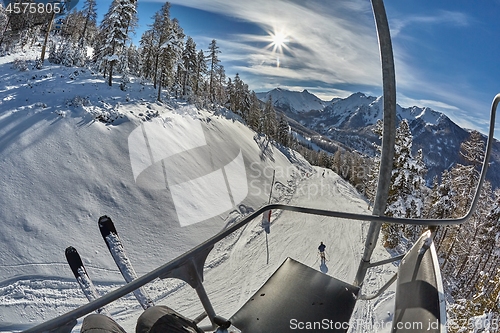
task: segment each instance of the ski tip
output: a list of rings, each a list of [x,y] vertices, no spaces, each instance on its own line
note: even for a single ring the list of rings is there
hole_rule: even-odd
[[[104,215],[100,217],[98,221],[99,225],[111,222],[111,218],[106,215]]]
[[[73,246],[66,247],[65,254],[67,261],[71,268],[76,278],[79,276],[78,269],[83,266],[83,263],[81,258],[78,252]]]
[[[72,246],[70,246],[65,249],[65,254],[67,258],[69,256],[67,255],[71,255],[77,253],[78,253],[76,249]]]
[[[115,227],[113,222],[112,222],[111,218],[106,215],[99,217],[98,225],[101,231],[102,236],[105,237],[111,233],[118,234]]]

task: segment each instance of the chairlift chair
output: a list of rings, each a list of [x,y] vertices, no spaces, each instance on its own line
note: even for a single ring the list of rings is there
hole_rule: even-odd
[[[220,325],[227,326],[228,321],[243,332],[282,332],[293,331],[293,324],[321,322],[327,318],[332,332],[346,332],[355,306],[356,302],[377,298],[396,280],[395,309],[391,332],[446,332],[446,312],[441,275],[433,240],[435,227],[460,224],[468,220],[476,208],[480,190],[484,181],[492,147],[496,109],[500,99],[500,94],[494,98],[491,110],[490,127],[484,162],[473,202],[467,214],[460,219],[406,219],[383,216],[387,198],[388,186],[391,175],[396,114],[394,65],[388,24],[382,0],[371,0],[378,33],[382,61],[384,96],[384,132],[379,180],[373,215],[366,215],[277,204],[268,204],[184,254],[149,273],[93,301],[65,314],[29,329],[23,332],[70,332],[78,319],[124,296],[138,288],[158,278],[178,278],[188,283],[197,293],[211,323],[204,331],[215,331]],[[206,259],[215,244],[272,208],[308,214],[371,222],[362,259],[355,280],[349,283],[330,277],[291,258],[287,259],[252,297],[227,320],[217,315],[203,286],[203,270]],[[376,244],[382,223],[392,223],[422,225],[429,228],[405,255],[371,263],[371,255]],[[400,260],[397,274],[373,295],[363,295],[362,288],[367,270],[375,266],[391,263]]]

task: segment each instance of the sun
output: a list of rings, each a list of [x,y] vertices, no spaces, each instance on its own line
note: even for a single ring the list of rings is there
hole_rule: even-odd
[[[284,29],[280,30],[275,28],[273,31],[268,31],[268,35],[267,40],[270,42],[266,48],[272,48],[272,55],[276,54],[276,66],[280,68],[280,56],[284,55],[284,49],[289,50],[287,43],[291,42],[290,41],[289,34],[286,33]]]
[[[269,36],[270,42],[269,47],[270,45],[273,49],[273,53],[277,51],[282,54],[283,52],[283,48],[286,48],[286,43],[290,42],[289,41],[288,36],[284,31],[276,31],[276,30],[273,32],[269,32]]]
[[[287,35],[285,33],[281,32],[276,32],[275,34],[271,33],[270,38],[271,36],[272,43],[271,41],[271,45],[277,49],[281,50],[281,53],[284,46],[285,46],[288,41]]]

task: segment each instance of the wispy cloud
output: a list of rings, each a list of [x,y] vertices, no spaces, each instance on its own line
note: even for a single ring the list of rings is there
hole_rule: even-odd
[[[441,57],[453,57],[453,54],[442,54],[442,45],[429,43],[425,41],[419,33],[415,33],[411,26],[417,26],[435,30],[437,35],[444,26],[460,29],[469,27],[477,22],[475,18],[463,12],[441,10],[432,15],[417,15],[391,19],[390,22],[394,48],[398,95],[398,101],[405,106],[417,105],[430,107],[446,114],[458,125],[467,128],[474,128],[486,134],[489,123],[487,117],[489,98],[470,83],[470,79],[466,63],[463,71],[451,71],[444,67],[439,70],[431,67],[427,68],[421,59],[428,59],[431,63],[435,55],[439,53]],[[408,45],[425,47],[426,53],[417,55],[412,53],[413,48],[407,48]]]
[[[429,25],[450,25],[454,26],[463,27],[469,26],[471,22],[471,18],[466,14],[461,12],[454,11],[450,11],[440,10],[437,14],[433,15],[424,15],[406,16],[402,18],[396,18],[391,20],[391,34],[393,38],[398,36],[404,28],[417,24],[420,25],[424,24]]]
[[[278,86],[290,88],[297,87],[306,88],[327,100],[335,95],[344,97],[351,92],[360,91],[380,95],[382,82],[378,43],[371,7],[369,1],[359,0],[342,1],[256,0],[170,0],[171,3],[216,13],[254,24],[262,29],[262,34],[248,34],[241,31],[227,32],[220,36],[193,36],[199,45],[207,45],[212,38],[216,39],[223,52],[220,57],[230,76],[239,72],[252,89],[260,91]],[[478,117],[486,105],[477,103],[478,98],[474,88],[468,86],[467,79],[461,82],[455,73],[447,73],[437,77],[426,68],[418,68],[415,55],[405,48],[405,43],[424,43],[426,48],[439,46],[430,46],[419,39],[413,27],[424,27],[428,29],[439,29],[446,27],[465,28],[477,23],[473,17],[464,12],[441,10],[428,15],[414,15],[406,13],[395,13],[389,20],[395,53],[398,99],[422,106],[429,106],[439,111],[443,111],[458,123],[485,131],[484,116]],[[269,48],[269,34],[279,30],[287,34],[288,44],[282,55]],[[278,57],[280,66],[276,66]]]
[[[437,82],[430,82],[425,86],[426,90],[426,96],[433,96],[433,99],[429,99],[411,98],[400,92],[398,94],[398,102],[403,106],[411,106],[415,105],[421,107],[425,106],[444,113],[452,120],[461,127],[479,130],[481,133],[488,133],[489,121],[488,116],[490,100],[488,96],[472,97],[467,93],[463,93],[468,90],[448,84],[444,84]],[[421,96],[425,93],[419,93],[418,90],[406,89],[405,93],[411,94],[413,96]]]
[[[369,2],[363,1],[332,1],[327,3],[318,1],[306,1],[302,2],[279,0],[270,1],[266,0],[235,0],[231,1],[221,0],[173,0],[172,3],[218,13],[244,20],[260,26],[263,31],[273,32],[278,29],[286,33],[289,39],[288,46],[283,55],[274,53],[264,43],[260,46],[256,46],[256,41],[265,41],[266,36],[236,34],[218,41],[224,51],[220,58],[225,62],[236,61],[245,62],[245,66],[239,66],[240,73],[247,72],[257,75],[280,77],[284,80],[318,80],[330,85],[350,83],[368,86],[381,86],[381,73],[376,34]],[[276,67],[279,56],[280,67]]]

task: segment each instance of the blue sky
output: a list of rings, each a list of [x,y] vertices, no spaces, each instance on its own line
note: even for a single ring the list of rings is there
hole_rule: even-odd
[[[220,58],[228,76],[233,77],[238,72],[244,81],[255,91],[266,91],[276,87],[298,90],[306,89],[326,100],[335,97],[345,97],[358,91],[375,96],[381,95],[381,68],[374,20],[369,0],[208,0],[172,0],[171,17],[178,18],[186,34],[193,37],[199,48],[206,50],[211,40],[216,39],[221,50]],[[500,66],[497,61],[500,53],[500,33],[500,0],[489,0],[478,2],[467,0],[405,0],[385,0],[392,36],[396,68],[398,103],[404,106],[427,106],[444,113],[461,126],[487,132],[491,100],[500,90]],[[154,14],[165,1],[152,1],[138,0],[139,26],[134,40],[138,40]],[[284,48],[273,50],[271,34],[285,34]],[[100,16],[108,10],[111,0],[98,0]]]

